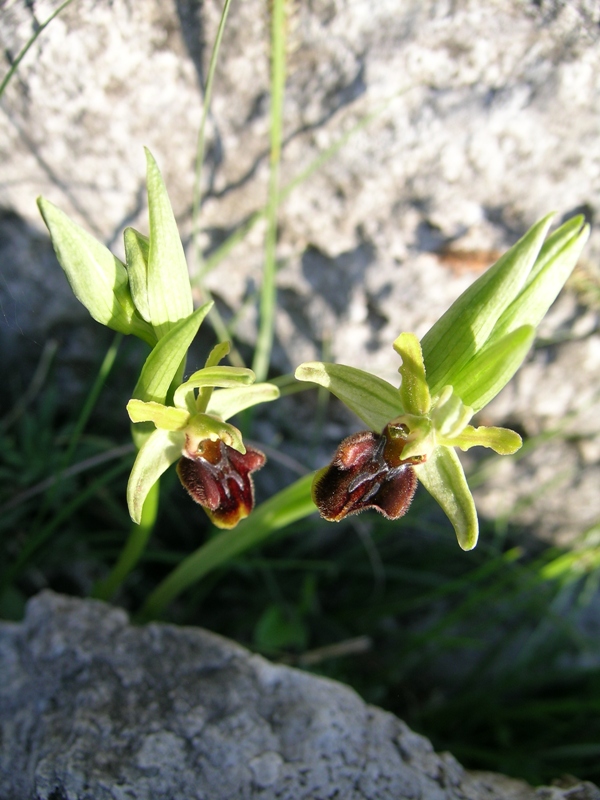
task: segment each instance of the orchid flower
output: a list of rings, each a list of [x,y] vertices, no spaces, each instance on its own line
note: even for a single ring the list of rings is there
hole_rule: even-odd
[[[401,333],[392,346],[401,359],[399,388],[365,371],[351,367],[321,362],[304,363],[296,371],[296,379],[320,384],[339,398],[366,423],[370,430],[350,436],[341,443],[330,466],[318,471],[313,482],[313,498],[323,517],[335,521],[371,508],[394,520],[405,514],[413,497],[418,478],[441,506],[453,524],[460,547],[470,551],[478,540],[478,521],[474,502],[456,451],[485,446],[504,456],[516,452],[523,442],[516,432],[498,427],[473,427],[470,423],[474,414],[484,408],[508,382],[522,364],[532,344],[536,328],[568,278],[590,233],[581,216],[570,219],[545,240],[553,215],[548,215],[532,227],[520,240],[462,294],[420,341],[413,333]]]

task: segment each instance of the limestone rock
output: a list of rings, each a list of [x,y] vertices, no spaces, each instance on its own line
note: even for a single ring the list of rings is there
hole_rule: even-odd
[[[284,666],[275,665],[218,636],[202,630],[161,624],[133,627],[124,612],[98,602],[69,598],[46,592],[31,600],[23,623],[0,623],[0,796],[5,800],[111,800],[121,798],[156,800],[242,798],[305,800],[340,797],[346,800],[451,800],[533,800],[537,798],[599,800],[600,794],[592,784],[579,784],[577,795],[551,787],[536,791],[523,782],[490,773],[469,773],[449,754],[436,754],[428,740],[413,732],[395,716],[365,704],[354,692],[343,685]]]

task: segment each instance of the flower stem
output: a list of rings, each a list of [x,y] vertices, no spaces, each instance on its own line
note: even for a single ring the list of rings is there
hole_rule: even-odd
[[[188,587],[199,580],[211,571],[266,539],[270,534],[307,516],[316,511],[311,495],[311,487],[313,475],[309,473],[256,508],[249,519],[243,521],[235,529],[223,531],[212,538],[188,557],[171,572],[147,599],[138,617],[138,621],[145,621],[158,617],[166,606]]]

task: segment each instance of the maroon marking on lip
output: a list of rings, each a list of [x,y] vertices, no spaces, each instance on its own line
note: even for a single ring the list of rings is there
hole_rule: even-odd
[[[250,514],[254,505],[254,489],[251,473],[259,469],[265,464],[266,458],[261,452],[248,446],[244,455],[220,441],[204,440],[200,445],[193,459],[184,455],[178,463],[177,470],[181,483],[193,499],[203,507],[210,518],[217,527],[228,529],[235,527],[239,522]]]

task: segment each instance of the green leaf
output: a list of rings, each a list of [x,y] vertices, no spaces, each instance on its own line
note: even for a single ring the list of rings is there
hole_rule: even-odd
[[[447,440],[440,440],[441,444],[458,447],[464,451],[476,446],[481,446],[489,448],[501,455],[510,455],[518,451],[522,445],[522,439],[517,433],[509,429],[498,427],[489,427],[483,426],[476,428],[469,425],[464,428],[460,435]]]
[[[77,299],[84,305],[95,320],[112,329],[125,334],[134,334],[152,346],[156,343],[156,337],[150,325],[140,317],[135,308],[129,288],[127,272],[123,264],[103,245],[50,202],[40,197],[37,201],[39,209],[50,234],[55,253]]]
[[[192,313],[193,305],[189,275],[184,251],[165,185],[157,165],[151,153],[146,149],[150,240],[148,263],[147,292],[150,319],[159,339],[163,337],[179,321],[186,318]]]
[[[558,295],[574,268],[589,236],[589,225],[582,228],[583,217],[574,218],[579,226],[574,234],[575,225],[572,219],[556,231],[543,248],[533,270],[534,275],[520,294],[506,310],[498,322],[493,335],[493,341],[523,325],[529,325],[537,327]],[[571,234],[570,238],[566,238],[567,233]]]
[[[241,522],[235,529],[219,532],[177,566],[148,598],[141,614],[142,619],[154,618],[159,615],[165,606],[187,588],[212,571],[265,540],[273,533],[316,512],[311,496],[311,486],[313,474],[301,478],[254,509],[251,517]]]
[[[425,335],[421,342],[429,387],[432,395],[438,394],[445,385],[455,385],[457,375],[476,353],[484,348],[499,318],[518,295],[525,284],[539,252],[553,215],[548,215],[535,225],[488,270],[463,293]]]
[[[131,399],[126,406],[131,421],[135,423],[152,421],[157,428],[173,431],[183,430],[188,422],[190,416],[188,412],[184,410],[152,401],[146,402],[136,399]]]
[[[273,401],[281,395],[277,386],[269,383],[259,383],[251,386],[225,389],[214,392],[208,404],[207,413],[214,414],[225,420],[244,410],[260,403]]]
[[[193,398],[193,389],[207,387],[222,387],[226,388],[252,384],[255,379],[253,371],[246,368],[223,366],[215,366],[202,369],[192,374],[189,379],[178,387],[174,395],[174,404],[179,407],[195,408],[195,402]]]
[[[127,267],[127,271],[132,298],[138,312],[147,322],[151,322],[147,291],[147,268],[149,253],[149,239],[134,229],[129,227],[124,230],[124,243]]]
[[[486,406],[510,380],[522,364],[534,340],[536,330],[532,326],[524,325],[483,350],[472,359],[455,378],[454,390],[459,397],[476,412]]]
[[[471,550],[476,546],[478,538],[478,520],[474,502],[466,480],[462,466],[454,449],[442,445],[437,447],[425,463],[414,467],[421,482],[442,508],[450,520],[455,530],[459,545],[464,550]]]
[[[176,375],[203,320],[212,306],[212,301],[199,308],[187,318],[182,320],[173,327],[170,332],[161,339],[148,356],[133,392],[133,397],[146,401],[154,401],[164,403],[172,381]]]
[[[385,380],[353,367],[321,362],[306,362],[297,368],[295,376],[298,380],[313,382],[326,388],[336,396],[365,422],[370,429],[380,433],[386,424],[404,412],[399,391]]]
[[[183,433],[157,429],[144,443],[138,453],[129,478],[127,489],[127,500],[130,516],[135,523],[140,524],[144,502],[150,490],[154,484],[170,465],[181,457],[184,440]]]
[[[402,359],[402,365],[399,369],[402,379],[400,387],[400,399],[406,413],[420,415],[429,413],[431,402],[431,398],[427,382],[421,347],[419,341],[415,335],[410,333],[403,333],[393,342],[393,347]]]

